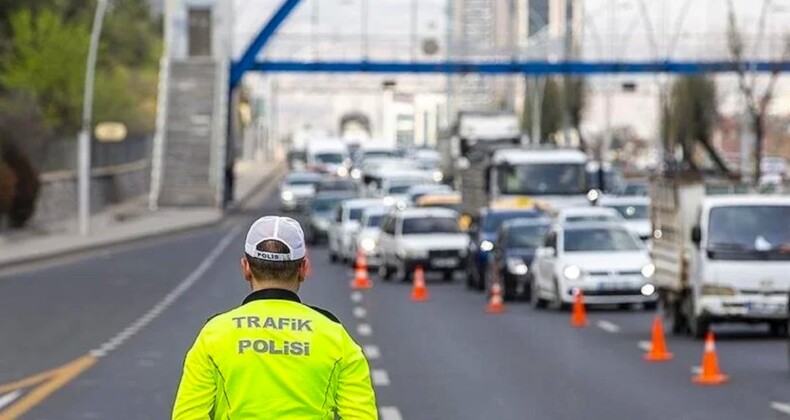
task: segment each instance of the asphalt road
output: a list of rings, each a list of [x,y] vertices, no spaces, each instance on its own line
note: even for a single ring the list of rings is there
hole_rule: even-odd
[[[588,329],[570,329],[567,312],[536,311],[523,303],[509,303],[505,314],[485,314],[483,295],[467,291],[459,277],[453,284],[429,278],[430,302],[411,303],[408,285],[377,281],[372,290],[353,294],[349,289],[350,269],[329,263],[325,249],[311,249],[314,269],[301,294],[306,301],[333,310],[368,353],[383,419],[760,419],[789,418],[781,410],[790,408],[790,383],[786,342],[750,329],[720,331],[717,344],[722,369],[732,377],[729,383],[718,387],[702,387],[691,383],[692,367],[700,365],[703,343],[686,338],[669,337],[668,344],[676,359],[663,365],[643,362],[639,342],[649,339],[652,312],[592,310]],[[24,403],[26,419],[149,419],[168,418],[184,355],[204,321],[213,314],[239,304],[248,292],[238,267],[244,232],[255,216],[277,212],[270,197],[261,208],[234,217],[223,225],[0,274],[0,420]],[[36,374],[66,365],[55,374],[37,379]],[[3,385],[33,377],[31,382],[10,388]]]

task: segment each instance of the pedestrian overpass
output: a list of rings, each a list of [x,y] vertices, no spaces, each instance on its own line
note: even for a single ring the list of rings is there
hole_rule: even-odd
[[[446,56],[429,60],[393,58],[385,59],[361,57],[354,59],[294,59],[269,57],[267,51],[277,40],[276,34],[298,7],[318,0],[282,0],[239,56],[234,58],[230,48],[231,27],[234,20],[231,0],[175,0],[166,2],[165,19],[166,46],[160,74],[157,131],[153,155],[150,203],[152,208],[160,206],[224,206],[232,197],[232,170],[235,154],[236,119],[231,117],[245,74],[252,72],[277,73],[367,73],[372,74],[511,75],[540,76],[573,74],[582,76],[612,74],[687,74],[733,72],[747,66],[750,72],[786,72],[790,70],[790,60],[764,59],[738,63],[726,58],[706,59],[673,59],[668,55],[654,54],[654,58],[628,61],[603,57],[596,59],[574,59],[567,49],[567,36],[538,57],[514,53],[503,58],[469,57],[468,53],[451,54],[449,41]],[[452,7],[481,7],[490,0],[456,0]],[[362,6],[368,0],[360,0]]]

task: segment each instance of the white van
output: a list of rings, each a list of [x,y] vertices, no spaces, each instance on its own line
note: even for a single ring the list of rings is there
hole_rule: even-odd
[[[324,138],[326,139],[314,139],[309,142],[306,149],[306,160],[308,168],[322,172],[344,177],[348,175],[350,163],[348,148],[341,139]]]

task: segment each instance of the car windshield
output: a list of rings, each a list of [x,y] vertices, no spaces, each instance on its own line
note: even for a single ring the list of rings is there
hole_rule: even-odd
[[[583,194],[587,193],[585,169],[583,164],[572,164],[554,163],[552,164],[532,164],[500,167],[498,179],[498,187],[503,194],[544,195],[562,195]]]
[[[369,151],[365,151],[364,154],[363,159],[374,158],[379,158],[396,157],[398,156],[395,151],[381,150],[373,150]]]
[[[523,212],[489,212],[484,218],[482,226],[482,231],[486,233],[492,233],[497,231],[502,224],[505,221],[517,218],[528,218],[541,216],[541,213],[534,211],[525,211]]]
[[[366,227],[378,227],[383,217],[383,215],[370,215],[367,220]]]
[[[513,226],[508,229],[505,242],[507,247],[518,248],[539,248],[548,229],[548,225],[525,225],[523,226]]]
[[[648,196],[648,188],[646,184],[640,183],[630,183],[625,185],[623,192],[623,195],[630,196]]]
[[[360,221],[364,210],[363,208],[351,208],[349,212],[349,219],[353,221]]]
[[[748,260],[769,258],[774,259],[790,259],[790,206],[751,205],[749,206],[727,206],[715,207],[710,211],[709,220],[707,246],[709,256],[714,259]]]
[[[647,205],[641,204],[635,204],[633,205],[612,205],[607,207],[613,208],[619,212],[626,220],[644,220],[649,219],[649,209]]]
[[[340,153],[319,153],[315,155],[315,159],[318,163],[329,164],[339,164],[343,163],[344,159],[344,155]]]
[[[446,217],[427,217],[423,218],[408,218],[403,220],[402,235],[417,234],[446,233],[459,233],[458,221],[454,218]]]
[[[339,205],[342,201],[348,199],[348,197],[333,196],[323,197],[319,196],[313,200],[312,205],[313,210],[317,212],[324,212],[329,211],[333,209]]]
[[[356,185],[353,181],[337,180],[335,181],[325,181],[318,184],[318,190],[323,191],[352,191],[356,189]]]
[[[593,171],[587,172],[587,189],[601,189],[607,193],[620,193],[623,189],[623,179],[621,175],[618,171],[613,171],[609,170],[604,172],[604,189],[601,188],[599,174],[597,171]]]
[[[635,251],[643,249],[641,244],[636,241],[625,229],[603,228],[589,228],[569,229],[564,231],[564,250],[567,252],[612,252]]]
[[[617,221],[617,219],[611,215],[593,214],[585,215],[567,216],[564,221],[568,223],[579,222],[586,222],[593,221],[606,222]]]
[[[313,185],[317,183],[320,178],[316,176],[310,175],[303,174],[305,175],[292,175],[286,178],[285,183],[288,185]]]

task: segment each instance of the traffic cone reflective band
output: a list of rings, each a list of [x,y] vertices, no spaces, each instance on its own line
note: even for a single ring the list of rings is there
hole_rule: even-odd
[[[369,277],[368,272],[365,256],[363,252],[359,251],[357,254],[355,262],[354,277],[352,281],[352,289],[357,290],[364,289],[368,289],[372,287],[372,283]]]
[[[716,385],[728,382],[729,376],[721,373],[719,369],[717,353],[716,352],[714,336],[712,332],[708,332],[705,341],[705,347],[703,356],[701,373],[693,377],[692,380],[695,383],[705,385]]]
[[[574,301],[572,306],[571,323],[571,327],[585,327],[589,324],[586,316],[586,312],[584,304],[583,295],[580,289],[576,289],[574,293]]]
[[[663,329],[663,323],[660,316],[655,316],[653,321],[651,347],[650,351],[644,355],[644,360],[655,362],[666,361],[673,359],[673,354],[669,352],[666,345],[664,332]]]
[[[497,278],[492,284],[491,295],[488,305],[486,307],[486,312],[495,314],[503,312],[505,308],[503,300],[501,287]]]
[[[424,271],[421,265],[417,265],[415,269],[412,289],[411,294],[411,300],[417,302],[427,301],[430,297],[425,284]]]

